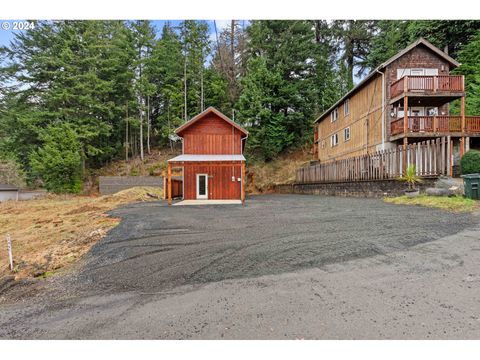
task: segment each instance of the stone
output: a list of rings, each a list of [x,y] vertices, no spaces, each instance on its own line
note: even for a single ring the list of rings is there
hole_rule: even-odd
[[[430,188],[432,187],[425,189],[425,193],[430,196],[446,196],[450,195],[450,191],[448,189],[440,188]]]

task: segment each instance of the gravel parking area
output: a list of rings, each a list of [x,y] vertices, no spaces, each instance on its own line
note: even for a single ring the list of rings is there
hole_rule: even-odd
[[[294,195],[269,195],[249,198],[245,207],[234,205],[168,207],[162,202],[135,204],[114,211],[111,215],[122,219],[122,223],[93,248],[78,271],[66,277],[52,280],[48,304],[43,300],[5,306],[0,313],[0,337],[9,338],[342,338],[447,338],[452,334],[441,332],[448,320],[459,329],[455,337],[469,334],[468,338],[479,335],[479,320],[468,317],[480,310],[479,292],[471,293],[471,287],[425,291],[430,286],[449,284],[449,276],[476,279],[476,268],[464,268],[468,257],[477,256],[478,214],[454,214],[434,209],[387,204],[377,199],[340,198]],[[466,291],[466,303],[458,302],[459,309],[439,308],[440,313],[431,310],[430,306],[445,305],[453,291]],[[426,319],[414,324],[403,321],[425,314]],[[413,304],[404,302],[414,296]],[[426,323],[429,331],[421,332]],[[374,325],[371,332],[363,329]]]
[[[112,216],[121,217],[123,221],[108,237],[94,247],[80,280],[90,281],[90,286],[100,286],[104,289],[112,288],[153,292],[184,285],[291,272],[354,259],[389,253],[455,233],[472,223],[471,216],[418,207],[397,206],[384,203],[380,200],[289,195],[271,195],[251,198],[245,206],[208,206],[170,207],[157,203],[133,205],[113,212]]]

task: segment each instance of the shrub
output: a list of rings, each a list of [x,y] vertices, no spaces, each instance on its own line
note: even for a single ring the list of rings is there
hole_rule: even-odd
[[[408,185],[410,190],[414,190],[415,188],[415,184],[422,182],[421,178],[417,176],[416,172],[416,168],[415,165],[411,164],[412,165],[408,165],[408,166],[405,173],[400,179],[402,181],[407,182]]]
[[[15,161],[7,159],[5,160],[0,159],[0,183],[4,183],[21,187],[25,187],[25,175],[23,171],[20,167]]]
[[[470,150],[464,154],[461,160],[461,173],[463,174],[467,174],[480,173],[480,151],[476,150]]]
[[[43,181],[47,190],[57,193],[77,193],[81,191],[82,187],[81,175],[82,175],[81,165],[80,144],[76,133],[69,125],[58,125],[54,126],[50,126],[42,133],[41,138],[43,142],[43,146],[39,149],[31,154],[30,161],[33,170]]]

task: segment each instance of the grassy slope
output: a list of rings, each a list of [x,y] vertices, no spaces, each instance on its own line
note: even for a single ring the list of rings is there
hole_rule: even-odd
[[[106,212],[122,205],[132,202],[154,200],[149,194],[153,194],[161,198],[163,194],[163,189],[143,187],[125,190],[113,195],[95,197],[91,196],[57,195],[51,195],[43,199],[16,202],[12,201],[0,203],[0,239],[4,239],[8,232],[12,238],[12,250],[15,262],[15,269],[17,278],[49,273],[65,267],[77,260],[89,250],[93,244],[103,237],[107,232],[119,223],[119,219],[109,217]],[[7,262],[2,260],[8,259],[6,246],[0,246],[0,278],[9,273]]]
[[[395,204],[410,205],[415,205],[438,208],[449,211],[456,212],[469,212],[477,210],[480,208],[480,203],[471,199],[466,198],[458,196],[452,197],[447,197],[433,196],[422,195],[412,198],[410,198],[403,196],[392,198],[385,198],[384,201]]]
[[[98,176],[165,176],[167,168],[167,160],[180,154],[181,150],[171,151],[168,149],[153,149],[150,155],[145,152],[145,160],[142,162],[139,157],[131,159],[128,162],[124,160],[116,160],[101,168],[100,169],[92,170],[88,180],[85,183],[84,191],[88,194],[95,194],[98,190]]]

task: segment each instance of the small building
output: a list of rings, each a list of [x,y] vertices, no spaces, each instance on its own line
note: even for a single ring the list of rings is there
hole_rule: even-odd
[[[19,189],[16,187],[12,185],[4,184],[0,184],[0,202],[9,200],[13,200],[17,201],[19,197]]]
[[[183,181],[183,200],[241,200],[243,204],[245,200],[245,158],[243,154],[248,132],[215,108],[210,107],[178,128],[175,132],[182,140],[182,154],[168,161],[167,180],[167,198],[170,205],[172,198],[172,168],[181,168]]]
[[[405,149],[410,144],[447,137],[448,153],[452,154],[452,168],[458,166],[461,156],[470,148],[480,148],[480,116],[465,116],[465,92],[464,75],[451,75],[451,71],[459,66],[458,62],[426,40],[421,38],[380,65],[357,85],[315,120],[314,148],[315,159],[321,163],[326,163],[372,154],[378,151],[395,148],[401,146]],[[459,99],[460,109],[458,116],[450,114],[450,103]]]

